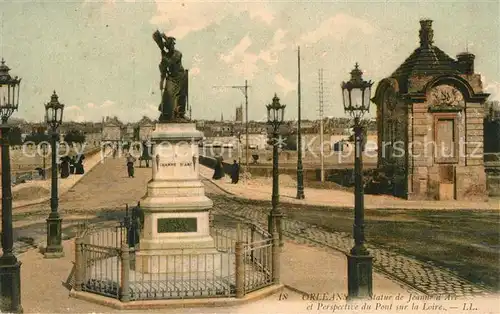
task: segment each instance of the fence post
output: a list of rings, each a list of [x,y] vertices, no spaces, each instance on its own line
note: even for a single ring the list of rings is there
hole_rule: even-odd
[[[253,224],[251,224],[251,228],[250,243],[250,251],[251,249],[250,257],[253,264],[254,261],[254,249],[253,251],[255,239],[255,234],[256,226]]]
[[[79,237],[78,236],[75,240],[75,280],[74,289],[77,291],[81,291],[83,285],[85,273],[85,265],[83,255],[82,253],[83,249],[83,238]]]
[[[279,243],[280,247],[283,247],[284,243],[283,239],[284,225],[284,221],[283,216],[285,216],[281,213],[276,217],[277,221],[277,227],[279,234]]]
[[[272,235],[272,279],[274,284],[278,284],[280,281],[280,249],[279,236],[278,232],[274,231]]]
[[[236,270],[236,280],[235,285],[236,283],[236,288],[235,294],[236,292],[236,298],[243,298],[245,294],[244,287],[245,289],[244,279],[245,281],[244,269],[245,265],[244,264],[244,246],[243,242],[239,241],[237,241],[235,245]]]
[[[130,301],[129,280],[130,266],[130,249],[127,243],[125,242],[121,244],[121,268],[120,297],[120,301],[125,302]]]

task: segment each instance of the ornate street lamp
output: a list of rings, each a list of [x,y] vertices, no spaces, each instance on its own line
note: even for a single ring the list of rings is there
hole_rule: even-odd
[[[298,85],[297,89],[298,101],[298,111],[297,134],[297,190],[296,199],[305,199],[304,188],[303,168],[302,153],[302,143],[301,120],[301,72],[300,45],[298,48]]]
[[[10,150],[8,138],[8,134],[12,126],[8,124],[8,120],[14,111],[18,111],[19,99],[19,90],[21,79],[17,77],[11,77],[9,73],[10,69],[2,58],[0,69],[0,101],[1,135],[2,189],[2,238],[1,236],[3,254],[0,258],[0,296],[2,299],[0,302],[0,311],[5,312],[22,312],[20,282],[20,269],[21,263],[18,261],[13,252],[13,232],[12,209],[11,175],[10,158]]]
[[[355,245],[347,255],[348,263],[348,294],[349,298],[366,298],[372,296],[372,257],[369,253],[364,244],[365,240],[364,231],[364,205],[362,163],[362,159],[363,127],[360,122],[363,115],[369,111],[372,81],[363,81],[361,71],[356,63],[354,68],[351,72],[351,79],[347,82],[342,82],[343,103],[345,112],[350,114],[354,119],[355,145],[355,196],[354,221],[353,230]]]
[[[57,93],[54,91],[51,97],[51,101],[45,105],[46,115],[46,122],[51,134],[51,155],[52,159],[51,174],[51,211],[47,220],[47,245],[44,256],[47,258],[59,258],[65,255],[62,246],[62,220],[58,212],[58,168],[57,163],[59,136],[58,129],[62,122],[64,106],[63,104],[59,103]]]
[[[271,235],[276,229],[279,234],[280,242],[281,247],[283,244],[282,227],[281,223],[282,213],[278,210],[279,196],[279,183],[278,154],[278,146],[282,144],[278,137],[279,129],[284,120],[284,112],[286,105],[280,104],[280,100],[275,93],[271,104],[266,105],[267,111],[267,122],[272,128],[272,137],[271,142],[273,146],[273,175],[272,198],[272,207],[271,212],[268,217],[268,231]]]

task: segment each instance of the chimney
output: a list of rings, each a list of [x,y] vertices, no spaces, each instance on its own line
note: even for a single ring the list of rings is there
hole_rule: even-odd
[[[458,68],[461,73],[469,75],[474,74],[474,63],[475,55],[471,53],[467,52],[464,52],[457,55],[457,64]]]
[[[432,46],[433,42],[433,35],[432,22],[434,21],[427,19],[422,19],[424,20],[420,20],[420,22],[421,28],[419,32],[420,42],[420,47],[423,48],[429,48]]]

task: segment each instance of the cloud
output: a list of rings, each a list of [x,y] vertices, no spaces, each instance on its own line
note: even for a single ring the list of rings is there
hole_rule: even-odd
[[[231,64],[234,71],[238,74],[243,74],[246,78],[251,79],[258,70],[258,62],[262,61],[269,65],[276,64],[279,60],[279,53],[284,50],[288,45],[282,42],[286,34],[286,30],[278,29],[268,45],[270,48],[265,50],[261,50],[258,54],[252,53],[247,51],[253,43],[248,34],[242,38],[238,44],[226,54],[220,54],[220,60],[228,64]]]
[[[200,74],[200,70],[201,71],[199,67],[192,67],[189,71],[189,76],[194,77]]]
[[[101,108],[107,108],[113,106],[115,103],[114,102],[110,100],[106,100],[106,102],[105,100],[101,106]]]
[[[252,45],[252,42],[247,33],[247,35],[246,36],[242,38],[238,44],[227,54],[222,54],[220,55],[220,59],[227,63],[230,63],[234,61],[235,57],[244,55],[247,49]]]
[[[76,111],[81,112],[82,110],[79,106],[73,105],[71,106],[65,106],[64,111],[65,112],[71,111],[69,112]]]
[[[156,119],[158,115],[159,117],[158,105],[148,104],[140,106],[142,108],[139,112],[140,116],[147,116],[151,118]]]
[[[281,29],[276,30],[272,40],[271,41],[269,50],[264,50],[259,53],[259,58],[265,62],[269,64],[275,64],[279,61],[278,54],[287,48],[287,44],[283,42],[284,39],[288,31],[285,31]]]
[[[252,53],[248,53],[247,50],[252,44],[252,41],[247,34],[246,36],[242,38],[238,44],[226,54],[220,54],[219,58],[224,62],[232,65],[232,68],[236,73],[241,74],[249,79],[252,78],[258,69],[256,62],[260,59],[258,55]]]
[[[76,121],[100,121],[103,117],[108,116],[112,116],[116,115],[116,103],[110,100],[106,100],[100,105],[90,102],[86,104],[83,108],[79,106],[74,105],[65,107],[65,113],[64,120],[69,121],[71,120]]]
[[[483,83],[484,88],[483,88],[485,93],[489,93],[490,95],[488,99],[490,101],[496,101],[494,100],[500,101],[500,82],[494,81],[488,81],[485,76],[482,76],[481,79]]]
[[[230,3],[206,1],[195,1],[173,2],[161,0],[155,0],[157,7],[156,15],[151,18],[150,23],[159,27],[164,26],[168,28],[167,35],[176,37],[177,39],[181,39],[190,33],[200,31],[214,24],[218,24],[227,17],[234,16],[247,12],[252,20],[259,20],[269,24],[274,20],[274,14],[267,6],[260,3]]]
[[[274,82],[280,87],[281,87],[283,91],[283,95],[285,96],[290,92],[296,90],[296,83],[292,82],[284,77],[281,73],[277,73],[274,78]]]
[[[79,122],[83,122],[88,121],[84,118],[86,117],[82,115],[80,115],[76,116],[73,120],[72,118],[72,121]]]
[[[352,30],[360,32],[364,34],[370,34],[374,33],[376,29],[372,25],[365,21],[345,14],[339,13],[324,21],[315,29],[302,35],[299,40],[298,44],[313,44],[323,39],[324,38],[331,37],[337,40],[341,40],[345,38],[348,33]]]

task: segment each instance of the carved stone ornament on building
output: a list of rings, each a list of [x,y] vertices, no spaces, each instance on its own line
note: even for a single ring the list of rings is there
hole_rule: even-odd
[[[440,85],[431,89],[429,96],[429,106],[431,110],[436,111],[445,110],[443,111],[452,110],[462,110],[465,106],[465,102],[462,94],[459,90],[452,86],[448,85]]]
[[[387,88],[387,89],[384,94],[384,102],[389,110],[394,110],[397,104],[397,99],[396,92],[391,88]]]

